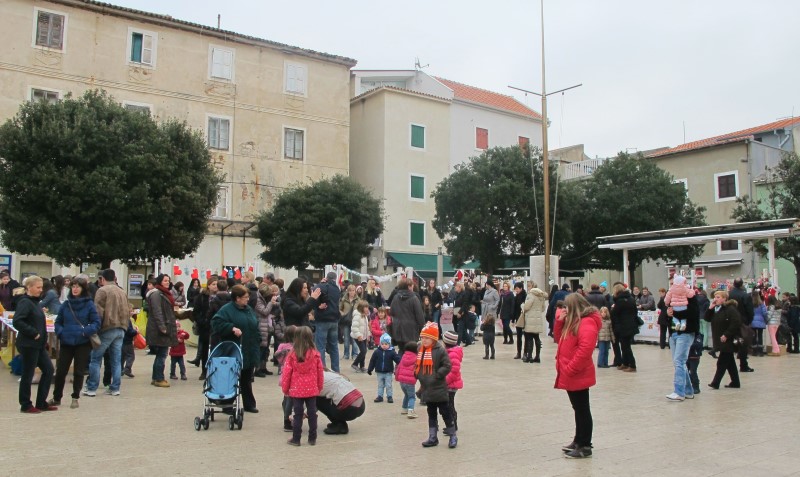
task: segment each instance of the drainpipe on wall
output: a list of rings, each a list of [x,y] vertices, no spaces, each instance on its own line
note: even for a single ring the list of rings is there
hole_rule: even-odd
[[[748,185],[749,195],[752,200],[757,200],[754,196],[753,178],[754,176],[753,166],[753,162],[751,159],[751,155],[752,141],[746,139],[746,157],[748,177]],[[756,258],[757,254],[754,250],[750,252],[751,264],[751,269],[753,272],[754,278],[758,278],[756,266]]]

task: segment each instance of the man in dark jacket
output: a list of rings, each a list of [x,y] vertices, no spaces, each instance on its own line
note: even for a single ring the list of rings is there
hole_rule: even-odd
[[[241,284],[247,288],[249,296],[248,302],[248,306],[254,311],[257,303],[258,289],[258,284],[255,279],[255,273],[248,270],[242,275]]]
[[[563,301],[570,292],[570,288],[569,284],[565,283],[562,285],[562,289],[554,293],[550,300],[546,314],[546,319],[549,324],[549,329],[548,336],[553,336],[553,332],[555,315],[556,305],[558,301]]]
[[[607,306],[606,298],[600,290],[599,285],[595,284],[590,284],[590,292],[586,296],[587,301],[597,308],[600,309]]]
[[[716,372],[709,386],[714,389],[718,389],[725,372],[729,373],[731,381],[726,387],[733,388],[740,388],[740,382],[734,358],[735,348],[734,343],[736,338],[740,337],[741,321],[736,302],[728,299],[728,293],[724,291],[717,291],[714,295],[714,300],[703,319],[711,323],[713,343],[714,349],[719,352],[716,368]]]
[[[741,324],[748,326],[752,323],[754,316],[754,308],[751,296],[744,288],[743,282],[742,278],[736,278],[733,283],[733,287],[730,291],[729,295],[731,300],[735,300],[738,304],[737,309],[741,318]],[[737,355],[740,362],[739,368],[740,372],[754,372],[753,368],[749,367],[747,356],[747,350],[752,343],[745,343],[745,346],[740,346]]]
[[[521,315],[523,305],[527,297],[523,282],[518,282],[514,284],[514,307],[512,317],[512,321],[516,323]],[[517,352],[514,359],[520,359],[521,357],[524,331],[524,324],[520,324],[516,326],[517,344]]]
[[[321,292],[319,300],[319,304],[314,312],[315,338],[316,348],[320,353],[323,366],[326,366],[326,352],[331,356],[330,370],[339,373],[338,327],[341,316],[339,310],[339,304],[341,292],[336,282],[337,274],[331,270],[317,287]]]

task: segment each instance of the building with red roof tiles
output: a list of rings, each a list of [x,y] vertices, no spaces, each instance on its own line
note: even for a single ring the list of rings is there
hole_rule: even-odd
[[[396,267],[413,267],[418,274],[427,278],[436,278],[437,251],[443,246],[432,226],[435,210],[434,202],[430,195],[438,183],[450,174],[458,164],[462,164],[492,147],[525,144],[541,146],[541,116],[512,97],[429,75],[419,70],[351,70],[350,149],[350,176],[384,200],[386,219],[384,233],[374,245],[367,263],[368,273],[378,275],[394,272]],[[443,263],[445,271],[452,271],[448,256]]]

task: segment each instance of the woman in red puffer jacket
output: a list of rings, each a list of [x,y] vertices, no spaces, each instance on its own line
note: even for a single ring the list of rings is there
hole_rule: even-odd
[[[557,376],[554,388],[566,390],[575,414],[576,429],[573,441],[562,448],[567,458],[584,458],[592,455],[591,444],[593,424],[589,400],[589,387],[596,385],[595,369],[592,356],[601,326],[601,317],[597,309],[578,293],[568,295],[565,300],[566,312],[561,314],[560,319],[555,326],[555,335],[559,340],[556,356],[556,366]]]

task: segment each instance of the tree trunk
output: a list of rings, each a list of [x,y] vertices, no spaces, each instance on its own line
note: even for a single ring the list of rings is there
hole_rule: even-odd
[[[628,288],[632,290],[635,283],[636,283],[635,276],[635,271],[637,267],[637,264],[632,261],[630,261],[628,265],[629,279]]]
[[[796,293],[800,293],[800,257],[795,257],[795,258],[792,263],[794,264],[796,273]]]
[[[101,270],[105,270],[111,268],[111,260],[102,259],[100,262],[101,264]]]

